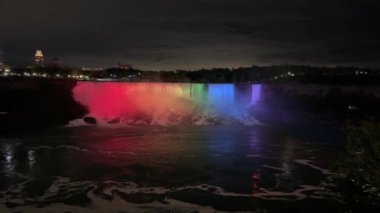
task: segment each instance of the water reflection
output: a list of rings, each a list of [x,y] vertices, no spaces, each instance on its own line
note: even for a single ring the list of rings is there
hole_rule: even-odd
[[[36,154],[34,150],[28,150],[27,154],[28,164],[30,169],[33,169],[36,162]]]
[[[1,150],[3,158],[2,163],[3,161],[2,166],[4,169],[6,173],[13,173],[15,168],[14,153],[14,146],[16,145],[12,144],[4,143],[6,144],[1,144]]]
[[[1,169],[2,191],[24,181],[28,187],[20,187],[21,192],[13,194],[18,200],[30,200],[28,192],[36,190],[51,202],[62,203],[61,197],[74,197],[91,195],[91,199],[102,202],[120,195],[132,199],[140,199],[141,193],[150,198],[160,196],[188,196],[192,202],[200,192],[211,200],[216,197],[225,203],[227,199],[247,198],[252,202],[256,200],[250,198],[279,199],[294,199],[305,198],[314,191],[302,192],[304,186],[311,186],[308,190],[318,190],[318,185],[323,179],[319,171],[305,165],[297,166],[294,160],[304,158],[298,147],[306,147],[301,138],[291,138],[273,129],[259,126],[250,127],[244,126],[209,126],[205,127],[189,126],[162,127],[158,126],[134,126],[108,129],[95,126],[90,127],[62,128],[47,131],[42,134],[30,134],[24,137],[20,146],[10,142],[0,144],[1,156]],[[64,179],[64,184],[56,184],[58,179]],[[51,197],[56,191],[60,196]],[[136,189],[128,188],[132,184]],[[88,191],[90,185],[94,190]],[[55,190],[52,195],[51,189]]]

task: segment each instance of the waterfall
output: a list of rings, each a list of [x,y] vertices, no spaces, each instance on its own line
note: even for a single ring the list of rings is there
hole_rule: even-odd
[[[253,104],[257,104],[260,98],[261,89],[261,85],[249,85],[219,84],[202,84],[180,83],[134,83],[112,82],[78,82],[77,86],[73,89],[74,98],[79,102],[89,108],[90,115],[100,121],[109,122],[116,119],[122,123],[131,124],[149,124],[164,125],[187,124],[194,124],[201,125],[218,123],[219,124],[235,122],[246,123],[246,119],[249,119],[249,107]]]
[[[260,84],[256,84],[252,85],[252,93],[251,104],[253,104],[254,105],[259,103],[261,96],[262,85]]]

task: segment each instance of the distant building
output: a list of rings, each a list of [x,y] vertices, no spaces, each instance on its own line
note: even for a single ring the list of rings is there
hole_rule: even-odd
[[[124,64],[118,63],[118,68],[126,70],[130,70],[134,68],[129,64]]]
[[[44,56],[42,50],[36,50],[35,57],[35,65],[38,66],[43,66],[44,64]]]
[[[4,65],[4,55],[2,51],[1,50],[0,48],[0,65]]]
[[[82,67],[82,71],[104,71],[104,68],[100,67]]]
[[[56,58],[53,58],[50,64],[51,67],[59,68],[63,68],[63,63],[60,59],[59,61],[59,58],[55,57]]]
[[[11,71],[10,66],[6,65],[4,59],[4,55],[2,51],[0,49],[0,72],[9,72]]]

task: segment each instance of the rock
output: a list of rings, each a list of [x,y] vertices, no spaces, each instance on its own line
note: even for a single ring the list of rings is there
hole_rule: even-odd
[[[108,124],[115,124],[120,123],[120,118],[116,118],[114,119],[113,119],[109,121],[108,120]]]
[[[63,79],[42,79],[34,78],[11,77],[0,79],[0,95],[1,99],[0,110],[0,134],[18,134],[22,132],[32,132],[55,127],[67,125],[72,120],[83,118],[88,113],[88,108],[82,105],[75,100],[72,94],[72,90],[76,87],[77,82],[73,80]]]
[[[97,122],[96,118],[92,117],[85,117],[83,118],[84,122],[86,122],[88,124],[97,124]]]

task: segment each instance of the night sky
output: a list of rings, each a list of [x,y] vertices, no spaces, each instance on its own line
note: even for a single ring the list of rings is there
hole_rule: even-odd
[[[76,66],[112,66],[119,62],[132,64],[134,67],[147,70],[192,69],[216,67],[233,67],[257,65],[290,64],[304,64],[329,66],[342,65],[354,65],[368,67],[380,67],[380,1],[375,0],[213,0],[0,0],[0,47],[5,54],[6,62],[14,67],[32,64],[35,49],[43,49],[47,60],[57,56],[66,64]]]

